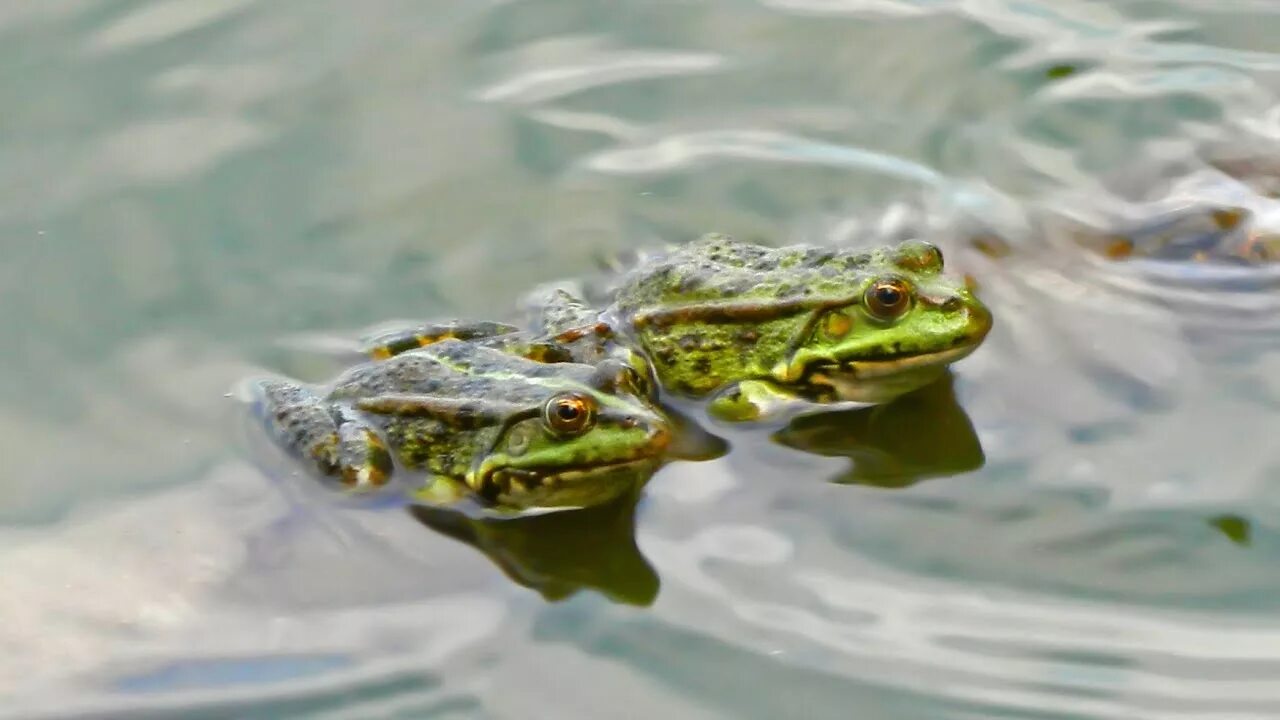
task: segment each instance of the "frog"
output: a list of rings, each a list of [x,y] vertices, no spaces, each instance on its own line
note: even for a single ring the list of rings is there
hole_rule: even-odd
[[[326,385],[314,386],[284,378],[263,378],[253,384],[256,410],[278,445],[305,460],[320,477],[351,493],[370,493],[386,488],[398,472],[417,471],[426,479],[410,493],[410,500],[448,508],[470,500],[498,514],[586,507],[608,502],[641,483],[660,465],[671,434],[668,422],[637,386],[636,371],[614,358],[595,363],[545,362],[462,338],[453,337],[348,368]]]
[[[861,250],[800,244],[776,248],[740,241],[726,234],[710,233],[663,253],[652,253],[615,281],[606,317],[649,359],[661,387],[683,396],[706,399],[709,416],[729,422],[769,419],[798,403],[873,405],[886,403],[940,379],[951,365],[975,352],[994,325],[992,314],[965,280],[945,273],[942,251],[921,238]]]
[[[446,338],[462,338],[540,361],[596,363],[609,359],[633,368],[650,396],[656,398],[659,387],[671,394],[706,400],[709,417],[728,422],[776,419],[797,406],[810,408],[837,402],[870,405],[885,403],[939,379],[949,366],[977,350],[992,326],[992,314],[963,280],[945,274],[941,249],[926,241],[914,239],[861,251],[798,244],[776,248],[740,241],[726,234],[708,233],[689,243],[638,253],[631,264],[619,264],[600,282],[566,288],[554,284],[536,289],[519,303],[527,319],[524,325],[460,321],[418,327],[374,339],[367,353],[381,359]],[[555,358],[543,350],[549,344],[565,355]]]

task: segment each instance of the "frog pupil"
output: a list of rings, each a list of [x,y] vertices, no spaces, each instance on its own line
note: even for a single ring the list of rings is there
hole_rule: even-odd
[[[885,285],[877,288],[877,300],[883,305],[887,307],[895,307],[901,300],[901,294],[898,289],[890,285]]]
[[[571,421],[577,418],[579,414],[579,411],[577,407],[571,403],[562,403],[557,407],[557,412],[560,419],[567,421]]]

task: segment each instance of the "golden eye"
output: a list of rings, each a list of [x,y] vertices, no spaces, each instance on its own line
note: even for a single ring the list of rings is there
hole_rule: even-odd
[[[843,337],[849,333],[853,326],[853,321],[844,312],[836,311],[827,314],[823,320],[823,329],[826,335],[831,338],[838,339]]]
[[[558,395],[548,401],[544,408],[544,420],[549,428],[557,435],[570,436],[583,433],[590,427],[594,419],[596,407],[594,401],[589,397],[577,394]]]
[[[872,283],[867,289],[864,295],[864,305],[873,316],[883,320],[890,320],[898,318],[908,310],[911,304],[912,296],[910,287],[902,280],[898,278],[885,278]]]

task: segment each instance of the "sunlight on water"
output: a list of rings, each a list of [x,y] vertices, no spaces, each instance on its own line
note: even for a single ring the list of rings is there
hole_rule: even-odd
[[[1,118],[0,427],[8,468],[1,483],[0,718],[494,718],[499,717],[1221,719],[1279,715],[1280,447],[1274,440],[1280,392],[1280,118],[1274,88],[1280,15],[1268,2],[848,0],[596,4],[572,0],[419,3],[216,0],[53,1],[0,7]],[[587,511],[498,520],[402,503],[340,499],[269,444],[237,394],[246,378],[280,374],[322,383],[344,368],[369,329],[459,317],[511,320],[518,297],[536,285],[592,277],[602,260],[689,240],[709,230],[774,245],[801,242],[857,247],[928,236],[995,312],[995,330],[948,378],[885,406],[797,417],[765,428],[717,425],[687,402],[688,446],[638,493]]]

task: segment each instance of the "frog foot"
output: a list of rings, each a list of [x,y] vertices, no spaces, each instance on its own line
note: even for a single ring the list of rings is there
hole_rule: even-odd
[[[271,380],[258,383],[258,398],[262,418],[277,443],[286,450],[311,461],[321,476],[338,479],[345,487],[358,491],[372,490],[385,485],[390,479],[393,469],[393,462],[384,442],[374,429],[349,409],[329,402],[304,387],[287,381]]]
[[[801,397],[772,382],[761,380],[745,380],[728,385],[715,393],[709,401],[707,411],[711,417],[724,422],[742,422],[768,420],[776,418],[803,401]]]

